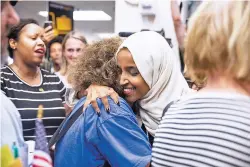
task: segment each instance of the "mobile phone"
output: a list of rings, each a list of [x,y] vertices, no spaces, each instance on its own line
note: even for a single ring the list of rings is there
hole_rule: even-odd
[[[45,28],[49,26],[51,26],[53,30],[53,22],[51,21],[45,21],[44,24],[44,28]]]

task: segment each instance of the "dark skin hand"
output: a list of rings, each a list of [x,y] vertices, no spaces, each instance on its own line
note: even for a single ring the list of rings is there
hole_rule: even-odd
[[[105,86],[101,86],[93,84],[87,89],[88,94],[84,105],[83,110],[84,111],[86,107],[90,104],[92,104],[93,107],[97,113],[100,113],[100,109],[99,108],[96,100],[97,98],[101,98],[102,102],[104,105],[106,109],[106,111],[109,111],[109,105],[107,96],[109,96],[113,99],[115,103],[119,105],[119,99],[118,101],[119,96],[112,88]],[[150,167],[150,163],[149,162],[146,166],[146,167]]]
[[[109,96],[113,99],[115,103],[119,105],[119,95],[111,88],[106,86],[102,86],[93,84],[92,85],[91,84],[87,90],[87,96],[86,100],[84,104],[83,111],[86,109],[89,104],[92,104],[93,107],[98,114],[100,114],[100,110],[97,103],[97,98],[100,98],[105,107],[105,108],[108,113],[110,109],[109,105],[107,96],[108,97]]]
[[[52,27],[53,26],[49,26],[44,29],[43,40],[44,41],[46,45],[55,37],[54,31]]]

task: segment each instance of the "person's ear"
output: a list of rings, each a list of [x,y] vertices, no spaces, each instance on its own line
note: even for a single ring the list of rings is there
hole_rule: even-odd
[[[14,50],[17,48],[17,44],[16,40],[12,39],[9,39],[9,43],[10,47]]]

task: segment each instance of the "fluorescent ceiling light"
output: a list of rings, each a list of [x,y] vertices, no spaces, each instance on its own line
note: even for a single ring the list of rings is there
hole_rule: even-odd
[[[113,33],[97,33],[98,37],[102,39],[105,38],[110,38],[115,36],[119,36],[117,34]]]
[[[48,12],[46,11],[40,11],[38,14],[44,17],[48,17]]]
[[[74,11],[73,16],[75,21],[76,20],[81,20],[88,21],[103,20],[107,21],[112,20],[112,17],[110,16],[106,13],[102,11]]]
[[[103,11],[98,10],[94,11],[88,10],[90,11],[74,11],[73,14],[73,19],[76,21],[107,21],[112,20],[112,17],[108,15],[108,14]],[[48,17],[48,12],[46,11],[40,11],[38,14],[44,17]]]

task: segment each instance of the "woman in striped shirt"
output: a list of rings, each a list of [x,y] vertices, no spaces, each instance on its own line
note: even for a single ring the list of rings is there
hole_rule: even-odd
[[[250,1],[209,1],[202,4],[192,18],[190,22],[185,49],[185,62],[187,66],[188,73],[192,79],[199,83],[206,83],[206,86],[195,94],[188,97],[183,97],[171,106],[164,116],[156,132],[153,148],[152,159],[152,166],[240,166],[245,167],[250,166],[250,65],[250,52],[249,48],[250,40]]]
[[[34,130],[35,128],[35,123],[38,107],[41,103],[44,107],[44,113],[43,122],[45,126],[48,140],[52,136],[65,117],[64,100],[65,89],[64,85],[58,77],[40,68],[39,67],[45,54],[46,48],[43,39],[43,28],[40,27],[35,20],[27,19],[29,20],[23,20],[17,25],[11,28],[9,35],[9,51],[14,61],[10,66],[6,66],[1,69],[1,89],[6,96],[10,98],[17,108],[20,113],[22,119],[24,139],[27,140],[35,140]]]

